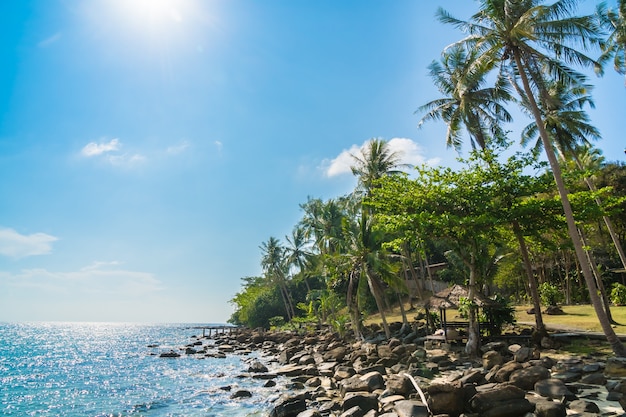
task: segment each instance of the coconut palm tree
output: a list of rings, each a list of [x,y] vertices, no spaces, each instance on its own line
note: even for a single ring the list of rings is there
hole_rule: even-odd
[[[446,140],[447,146],[459,150],[462,143],[462,127],[464,126],[470,137],[472,148],[485,149],[493,138],[499,140],[505,137],[500,122],[508,122],[512,120],[511,116],[502,104],[512,99],[505,77],[498,77],[494,87],[485,87],[486,82],[485,75],[494,67],[490,61],[478,60],[479,51],[472,49],[468,51],[463,45],[454,45],[444,51],[440,62],[434,61],[429,65],[430,76],[444,97],[430,102],[418,108],[417,112],[426,113],[419,122],[420,126],[427,121],[434,120],[443,120],[448,126]]]
[[[502,69],[520,81],[531,113],[535,121],[560,195],[569,235],[571,239],[589,291],[590,299],[602,328],[615,354],[619,356],[626,356],[626,349],[613,330],[596,291],[594,278],[578,232],[559,164],[553,150],[549,135],[542,122],[541,110],[537,98],[545,95],[548,80],[556,80],[569,87],[584,84],[587,77],[572,68],[572,64],[601,70],[601,65],[576,47],[588,48],[601,45],[602,41],[599,28],[593,16],[575,16],[576,0],[560,0],[545,6],[538,0],[481,0],[479,11],[468,21],[457,19],[441,8],[438,12],[439,21],[453,25],[467,33],[467,37],[458,42],[470,49],[477,49],[481,53],[479,59],[500,63]]]
[[[274,237],[270,237],[267,242],[263,242],[260,247],[262,251],[262,257],[261,264],[267,278],[272,282],[279,287],[288,319],[289,321],[295,316],[295,312],[291,296],[287,287],[286,280],[288,269],[285,254],[285,250],[278,239]]]
[[[357,282],[365,280],[371,293],[374,297],[382,320],[386,336],[390,338],[390,331],[385,317],[384,288],[384,282],[397,284],[398,276],[389,272],[391,269],[388,257],[381,247],[380,233],[373,230],[373,214],[370,208],[360,204],[360,216],[357,223],[358,227],[353,233],[347,255],[352,258],[352,272],[350,276],[350,290],[358,288]],[[399,168],[407,165],[401,163],[401,155],[391,150],[388,142],[382,139],[375,138],[368,141],[362,149],[360,155],[352,154],[353,162],[351,167],[352,173],[358,178],[357,192],[367,197],[376,186],[376,181],[386,176],[401,174]],[[348,293],[348,300],[352,299],[352,294]],[[401,282],[397,287],[402,286]]]
[[[298,225],[294,227],[290,236],[285,236],[287,243],[285,250],[286,261],[290,267],[295,267],[303,280],[307,288],[307,292],[311,290],[310,286],[306,277],[307,270],[311,263],[313,255],[309,247],[309,240],[306,236],[306,230],[302,225]]]
[[[608,30],[609,34],[603,47],[603,52],[599,61],[608,61],[612,56],[614,69],[621,74],[626,74],[626,1],[622,0],[618,0],[617,9],[608,9],[605,2],[600,3],[597,7],[597,14],[603,26]]]

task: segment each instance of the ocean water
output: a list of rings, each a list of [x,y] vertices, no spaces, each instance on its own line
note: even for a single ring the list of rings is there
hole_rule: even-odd
[[[191,328],[191,324],[169,324],[163,325],[100,323],[0,323],[0,416],[89,416],[106,417],[129,416],[171,417],[178,416],[266,416],[272,401],[278,394],[262,387],[265,381],[236,377],[247,371],[248,363],[257,353],[246,356],[230,355],[225,359],[212,358],[200,359],[193,355],[183,355],[178,358],[158,358],[159,353],[177,349],[193,341],[192,336],[202,334],[201,330]],[[253,393],[252,398],[230,399],[236,389],[246,389]],[[220,389],[231,385],[231,392]],[[147,347],[158,343],[158,347]]]

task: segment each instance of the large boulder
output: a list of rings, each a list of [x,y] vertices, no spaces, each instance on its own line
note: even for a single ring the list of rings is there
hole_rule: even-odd
[[[429,417],[429,414],[427,406],[421,402],[416,400],[403,400],[395,403],[393,410],[398,417]]]
[[[492,350],[484,353],[482,357],[483,368],[486,370],[490,370],[497,365],[501,365],[504,363],[504,359],[500,353],[494,350]]]
[[[296,417],[300,413],[306,410],[306,397],[302,394],[300,395],[292,396],[284,395],[279,398],[276,402],[273,408],[270,412],[270,417]]]
[[[509,382],[525,390],[532,390],[538,381],[550,378],[550,371],[546,368],[542,366],[532,366],[521,369],[515,371],[510,375]]]
[[[441,414],[447,414],[451,416],[458,416],[463,412],[465,403],[464,398],[464,391],[462,387],[458,385],[448,384],[439,384],[435,383],[426,388],[429,395],[428,401],[428,405],[431,411],[434,415]]]
[[[607,361],[605,366],[604,373],[607,377],[626,377],[626,358],[616,357],[610,357]]]

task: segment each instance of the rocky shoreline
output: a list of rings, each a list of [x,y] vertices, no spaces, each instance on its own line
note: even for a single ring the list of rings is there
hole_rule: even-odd
[[[327,330],[299,334],[295,332],[269,332],[245,329],[209,337],[195,336],[191,343],[176,351],[161,353],[161,357],[176,357],[182,354],[203,357],[224,357],[228,354],[248,355],[255,350],[261,354],[259,358],[249,360],[248,374],[240,376],[264,380],[268,394],[283,393],[273,404],[269,417],[306,417],[329,416],[352,417],[392,417],[463,416],[499,417],[622,416],[626,407],[626,360],[612,357],[565,356],[554,350],[539,350],[512,340],[502,340],[482,345],[482,358],[472,360],[464,355],[462,348],[426,340],[410,329],[403,330],[396,327],[395,337],[388,340],[373,331],[364,341],[348,341]],[[252,392],[241,390],[231,393],[232,398],[249,397]],[[231,386],[221,388],[229,391]]]

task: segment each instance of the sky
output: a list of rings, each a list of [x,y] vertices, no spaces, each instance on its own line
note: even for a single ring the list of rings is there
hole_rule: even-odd
[[[261,243],[272,236],[283,240],[302,216],[299,205],[309,197],[326,199],[349,193],[356,183],[349,170],[351,158],[371,138],[387,139],[394,150],[402,151],[405,163],[455,166],[458,154],[445,146],[445,124],[432,122],[418,129],[417,107],[440,97],[426,70],[447,45],[463,37],[462,33],[437,21],[434,14],[439,4],[464,20],[477,10],[477,2],[393,0],[298,1],[280,0],[19,0],[0,3],[0,196],[0,321],[226,322],[235,308],[228,302],[240,288],[242,277],[260,275]],[[597,143],[607,160],[624,162],[626,90],[623,77],[608,68],[603,78],[592,77],[596,108],[589,113],[604,138]],[[529,122],[522,115],[511,128],[513,132]],[[585,1],[581,7],[592,10],[594,2]]]

